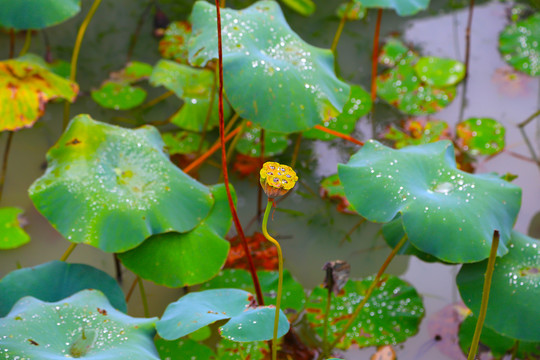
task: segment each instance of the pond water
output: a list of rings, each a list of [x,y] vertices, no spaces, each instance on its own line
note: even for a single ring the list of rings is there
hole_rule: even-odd
[[[512,80],[506,75],[508,68],[497,51],[498,33],[505,27],[508,5],[494,1],[475,6],[472,33],[470,73],[464,117],[491,117],[506,125],[506,149],[502,154],[479,163],[478,172],[514,173],[519,177],[513,182],[523,188],[523,203],[515,229],[526,233],[532,217],[539,211],[540,187],[538,168],[531,162],[517,158],[514,154],[530,156],[516,125],[537,110],[539,105],[539,81],[522,75]],[[321,268],[325,262],[337,259],[347,260],[351,265],[353,278],[375,273],[388,253],[379,235],[380,225],[364,224],[351,234],[351,241],[340,242],[357,221],[356,217],[337,213],[334,204],[312,197],[299,196],[309,190],[299,185],[298,191],[280,203],[280,207],[303,212],[305,216],[299,219],[290,214],[278,211],[269,226],[280,234],[286,259],[285,265],[304,286],[311,289],[323,280]],[[28,267],[59,258],[69,245],[34,208],[27,195],[29,185],[41,175],[45,167],[44,152],[54,144],[61,132],[62,104],[49,104],[46,113],[33,129],[15,133],[1,206],[17,206],[24,209],[28,224],[26,229],[32,238],[31,243],[18,249],[0,252],[0,278],[18,266]],[[98,20],[90,26],[80,57],[79,81],[85,95],[93,87],[97,87],[109,71],[120,69],[125,60],[128,45],[122,40],[129,38],[146,1],[104,2],[98,12]],[[429,319],[436,312],[459,299],[454,279],[459,267],[425,263],[416,259],[398,257],[389,268],[390,273],[403,274],[403,278],[412,283],[424,299],[426,315],[418,335],[396,348],[399,360],[436,359],[460,359],[442,354],[428,330]],[[467,11],[441,12],[447,2],[432,0],[431,10],[412,18],[400,18],[392,11],[384,11],[381,37],[396,31],[402,32],[405,40],[422,49],[422,54],[463,59]],[[370,13],[368,20],[347,24],[338,49],[342,75],[349,81],[369,87],[371,53],[374,13]],[[299,176],[309,168],[316,177],[306,185],[317,193],[319,179],[336,172],[336,163],[346,163],[356,147],[339,143],[311,142],[311,150],[300,155]],[[318,0],[318,10],[313,17],[305,18],[286,12],[289,23],[304,38],[315,45],[329,47],[338,21],[332,16],[336,3]],[[47,31],[55,55],[67,60],[81,16],[70,20],[67,27],[53,27]],[[256,206],[256,184],[233,177],[232,181],[240,195],[238,205],[243,225],[250,221]],[[70,262],[83,262],[114,274],[113,257],[89,246],[78,246],[70,258]],[[182,290],[159,287],[147,282],[146,286],[151,315],[161,315],[166,305],[180,296]],[[96,120],[120,122],[132,115],[99,109],[87,95],[81,96],[72,109],[71,114],[90,113]],[[142,35],[132,58],[154,64],[158,57],[155,40]],[[449,122],[451,129],[459,120],[462,86],[451,106],[432,117]],[[377,109],[378,129],[400,119],[399,115],[381,103]],[[172,19],[190,7],[190,1],[162,0],[163,7]],[[145,119],[161,119],[173,113],[179,102],[169,98],[160,109],[147,113]],[[375,351],[371,349],[351,350],[345,355],[345,359],[367,359]],[[143,316],[139,295],[136,291],[129,305],[130,315]],[[219,173],[209,166],[200,173],[205,183],[217,183]],[[365,118],[358,123],[357,136],[362,139],[371,136],[371,126]],[[540,129],[536,123],[531,123],[526,130],[532,139],[537,139]],[[43,53],[43,43],[36,35],[30,51]],[[6,59],[7,37],[2,35],[0,39],[0,55]],[[123,287],[126,292],[134,277],[126,271]],[[150,89],[149,98],[160,95],[161,89]],[[141,32],[148,34],[150,26],[148,18]],[[0,148],[4,149],[5,135],[0,140]],[[236,1],[244,7],[249,1]],[[83,1],[84,14],[89,4]]]

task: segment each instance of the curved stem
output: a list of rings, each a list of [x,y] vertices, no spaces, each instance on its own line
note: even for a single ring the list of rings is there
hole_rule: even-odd
[[[154,106],[155,105],[173,95],[174,93],[174,91],[170,90],[154,98],[146,103],[141,105],[139,108],[139,110],[144,110]]]
[[[82,23],[78,31],[72,55],[71,63],[70,80],[75,82],[76,76],[77,66],[77,62],[78,58],[83,37],[90,22],[94,14],[101,2],[101,0],[94,0],[94,2],[88,13]],[[66,101],[64,106],[63,129],[66,128],[69,121],[70,103],[69,101]]]
[[[351,0],[350,0],[340,21],[340,23],[337,30],[335,35],[331,46],[331,50],[334,55],[336,55],[336,51],[339,40],[346,22],[347,15],[351,9],[355,1]]]
[[[3,195],[3,191],[6,175],[10,149],[11,149],[11,144],[14,133],[14,131],[8,131],[7,134],[7,138],[4,151],[1,170],[0,177],[0,203]]]
[[[149,311],[148,304],[144,287],[142,278],[139,276],[137,276],[137,281],[138,283],[141,296],[143,307],[145,317],[149,318]]]
[[[461,101],[460,110],[458,120],[460,122],[462,122],[464,118],[464,111],[467,104],[467,94],[468,82],[469,68],[470,54],[471,32],[472,20],[473,18],[474,0],[470,0],[469,3],[468,15],[466,31],[465,38],[465,60],[464,58],[465,73],[463,81],[463,85]]]
[[[129,302],[134,291],[136,284],[137,286],[138,281],[138,277],[135,277],[135,278],[131,285],[125,298],[126,303],[128,303]]]
[[[32,30],[27,30],[23,47],[20,52],[18,56],[22,56],[27,53],[28,50],[30,46],[32,37]]]
[[[364,142],[361,141],[354,138],[350,136],[327,128],[321,125],[315,125],[314,128],[316,129],[327,133],[343,139],[363,147],[364,143]]]
[[[474,360],[478,349],[478,345],[480,338],[486,314],[491,284],[492,277],[499,241],[500,236],[498,231],[494,231],[491,249],[486,270],[483,289],[481,304],[480,310],[478,314],[478,318],[472,342],[468,356],[468,360]]]
[[[279,321],[279,315],[281,302],[283,279],[283,260],[282,251],[280,246],[277,240],[270,236],[267,230],[267,226],[268,218],[272,208],[273,200],[269,198],[264,215],[263,219],[262,228],[263,234],[268,241],[272,242],[276,246],[278,254],[278,273],[279,271],[278,285],[276,301],[276,308],[274,324],[272,346],[272,360],[277,360],[277,337]]]
[[[246,238],[238,217],[230,189],[228,175],[226,157],[224,119],[223,96],[223,59],[221,27],[221,16],[219,0],[215,0],[217,23],[218,45],[218,65],[219,69],[218,73],[219,77],[218,92],[219,128],[221,146],[222,168],[225,186],[230,209],[237,232],[242,242],[246,257],[247,258],[259,305],[264,305],[264,300],[261,288]]]
[[[298,133],[298,135],[295,142],[293,153],[290,166],[293,168],[295,167],[298,157],[300,146],[302,138],[302,133]]]
[[[362,309],[369,299],[374,290],[378,287],[379,280],[388,266],[399,250],[403,246],[407,240],[406,234],[394,248],[385,261],[381,267],[373,280],[364,297],[351,316],[349,320],[340,333],[336,337],[332,344],[330,346],[328,350],[333,349],[344,336],[349,329],[352,325]]]
[[[71,243],[67,250],[64,253],[60,259],[60,261],[64,261],[64,263],[73,251],[77,245],[77,243]]]

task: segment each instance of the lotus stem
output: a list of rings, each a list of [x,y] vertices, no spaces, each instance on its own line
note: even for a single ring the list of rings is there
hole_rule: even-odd
[[[70,255],[78,244],[76,243],[71,243],[67,250],[64,253],[60,259],[60,261],[64,261],[65,262]]]
[[[295,142],[293,153],[291,161],[291,167],[294,168],[296,164],[298,158],[301,141],[303,136],[302,137],[302,133],[298,133],[298,135]]]
[[[71,63],[70,76],[71,81],[75,82],[77,69],[77,63],[81,45],[84,35],[89,24],[95,12],[99,6],[102,0],[95,0],[91,7],[88,13],[82,23],[78,31],[72,55]],[[70,111],[70,102],[66,101],[64,106],[63,129],[66,128],[69,121]]]
[[[340,22],[332,43],[331,48],[332,54],[333,52],[335,56],[338,43],[345,25],[348,12],[350,11],[354,3],[354,0],[350,0],[348,3],[344,13],[340,20]]]
[[[332,130],[320,125],[315,125],[314,128],[316,129],[341,138],[348,141],[360,146],[364,146],[364,142],[363,142],[352,137],[348,135]]]
[[[474,360],[478,350],[478,346],[484,322],[487,310],[488,303],[491,284],[495,261],[500,237],[499,232],[495,229],[493,237],[490,254],[485,275],[483,290],[482,296],[481,305],[472,342],[468,356],[468,360]]]
[[[267,230],[267,226],[268,218],[272,208],[273,199],[269,197],[263,219],[262,228],[263,233],[266,239],[271,242],[276,246],[278,254],[278,273],[279,273],[277,294],[276,299],[276,308],[274,326],[273,332],[272,349],[272,360],[277,360],[277,340],[279,320],[281,301],[283,281],[283,260],[282,251],[280,246],[277,240],[270,236]]]
[[[30,46],[32,37],[32,30],[28,29],[26,33],[24,45],[19,54],[19,56],[22,56],[27,53],[28,50]]]
[[[322,347],[324,353],[327,351],[328,326],[329,318],[329,314],[331,306],[332,294],[332,290],[330,286],[329,286],[327,290],[328,290],[327,298],[327,302],[325,310],[324,318],[323,333],[323,343]]]
[[[149,318],[149,311],[148,304],[144,287],[142,278],[139,276],[137,276],[137,281],[138,283],[142,301],[144,313],[145,317]]]
[[[141,105],[139,108],[139,110],[144,110],[150,108],[171,96],[174,94],[174,91],[170,90],[150,100],[146,103]]]

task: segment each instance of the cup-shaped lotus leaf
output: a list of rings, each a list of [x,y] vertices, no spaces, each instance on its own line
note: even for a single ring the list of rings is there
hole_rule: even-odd
[[[155,322],[158,318],[133,318],[113,308],[102,293],[96,290],[83,290],[66,299],[51,303],[28,297],[21,298],[6,317],[0,319],[0,337],[2,345],[2,356],[8,359],[46,359],[81,358],[98,360],[133,359],[148,360],[159,359],[153,340],[155,333]]]
[[[520,340],[540,342],[540,241],[522,234],[516,231],[512,231],[512,236],[508,243],[509,251],[505,256],[496,259],[492,277],[490,296],[484,325],[507,337]],[[477,263],[464,265],[457,276],[456,280],[462,299],[475,315],[479,314],[481,304],[482,290],[487,264],[487,260]],[[510,311],[517,315],[511,316],[507,315]]]
[[[75,243],[86,243],[108,252],[123,252],[135,247],[151,235],[170,231],[185,232],[191,230],[203,220],[211,209],[213,202],[209,189],[188,176],[170,162],[163,150],[164,145],[158,131],[149,125],[133,130],[97,122],[85,114],[74,118],[64,133],[47,154],[48,167],[44,175],[33,183],[29,191],[31,199],[36,207],[64,237]]]
[[[7,0],[0,0],[0,26],[7,28],[12,28],[17,30],[34,29],[42,29],[62,22],[76,15],[81,10],[80,6],[81,0],[19,0],[15,1]]]
[[[493,174],[482,174],[474,175],[458,170],[456,166],[453,144],[447,140],[423,145],[406,147],[399,150],[389,148],[372,139],[351,158],[348,164],[339,164],[339,177],[344,186],[347,199],[359,213],[370,221],[386,223],[401,215],[403,229],[413,246],[444,261],[457,263],[478,261],[488,258],[494,230],[498,230],[501,236],[497,255],[502,256],[508,252],[507,243],[521,203],[521,189],[503,180]]]
[[[334,58],[330,50],[318,48],[307,44],[289,27],[276,1],[260,1],[241,11],[222,9],[222,31],[224,84],[228,100],[239,115],[260,125],[265,129],[287,133],[306,130],[340,113],[349,96],[350,87],[336,77],[334,70]],[[218,57],[215,7],[204,1],[197,1],[194,6],[191,17],[193,27],[189,45],[189,60],[193,65],[202,66],[209,61]]]

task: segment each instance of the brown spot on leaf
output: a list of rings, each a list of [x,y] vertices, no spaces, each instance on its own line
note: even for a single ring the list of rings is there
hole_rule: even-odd
[[[64,145],[68,146],[73,145],[77,145],[81,143],[81,141],[77,138],[73,138],[73,139],[65,143],[67,144]]]
[[[97,310],[99,313],[105,316],[107,315],[107,311],[104,309],[102,309],[98,307]]]
[[[39,346],[39,344],[35,341],[31,339],[27,339],[30,344],[35,346]]]

